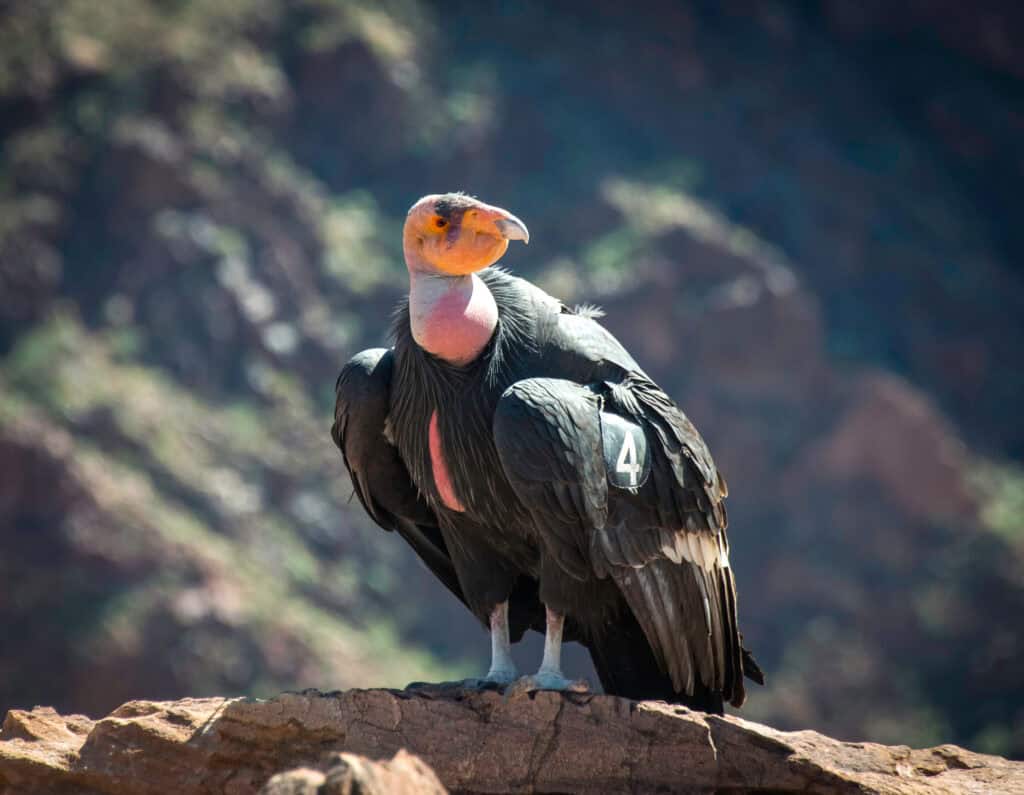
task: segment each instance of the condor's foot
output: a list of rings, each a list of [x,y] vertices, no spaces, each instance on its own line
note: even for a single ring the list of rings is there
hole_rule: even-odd
[[[473,678],[462,680],[460,684],[464,689],[473,690],[499,690],[504,688],[517,680],[518,672],[514,669],[492,669],[483,678]]]
[[[571,680],[565,677],[561,673],[541,670],[534,674],[522,677],[515,682],[505,690],[507,696],[515,696],[543,690],[582,693],[590,693],[590,685],[585,679]]]
[[[546,628],[544,652],[540,668],[534,675],[520,678],[506,690],[506,696],[514,696],[541,690],[583,693],[589,692],[590,688],[586,680],[570,680],[563,675],[561,669],[561,652],[564,615],[550,608],[546,608]]]
[[[516,670],[491,670],[483,677],[435,683],[415,682],[408,684],[406,690],[414,690],[422,694],[450,694],[459,691],[476,691],[501,690],[510,684],[516,681],[518,674]]]

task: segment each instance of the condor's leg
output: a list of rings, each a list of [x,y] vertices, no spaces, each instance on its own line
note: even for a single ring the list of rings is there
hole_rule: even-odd
[[[547,607],[546,612],[546,630],[543,656],[540,667],[535,674],[520,678],[511,689],[516,692],[529,692],[537,690],[545,690],[587,692],[590,685],[584,680],[572,680],[565,677],[561,669],[561,658],[562,638],[565,615]]]
[[[534,678],[538,686],[544,689],[560,690],[569,688],[573,683],[564,677],[561,668],[561,656],[562,638],[565,616],[547,607],[546,612],[546,628],[544,650],[541,665]]]
[[[517,680],[518,672],[511,655],[511,646],[508,613],[509,605],[507,600],[497,604],[492,610],[489,618],[491,642],[491,662],[488,672],[482,677],[435,684],[425,683],[413,683],[408,686],[421,691],[437,688],[444,690],[454,688],[481,690],[503,687]]]
[[[489,620],[491,641],[491,663],[488,671],[482,678],[472,678],[453,683],[441,683],[445,687],[449,687],[453,684],[463,688],[480,690],[506,686],[517,679],[518,671],[512,658],[508,615],[509,605],[507,600],[498,603],[490,612]]]
[[[523,677],[515,686],[515,690],[570,690],[584,692],[590,688],[586,680],[570,680],[562,673],[561,662],[562,641],[566,614],[578,616],[583,612],[582,607],[590,602],[588,589],[580,587],[580,583],[565,574],[552,556],[544,554],[541,558],[541,564],[539,596],[545,607],[546,620],[544,650],[540,667],[534,675]]]
[[[510,620],[510,599],[516,586],[517,570],[502,550],[495,549],[487,540],[492,533],[460,516],[455,524],[442,526],[441,531],[467,604],[474,615],[488,627],[491,641],[491,662],[487,674],[458,682],[441,683],[447,686],[455,685],[471,689],[491,689],[509,684],[519,676],[511,655],[511,639],[513,624]],[[521,612],[522,606],[517,604],[516,608]]]
[[[483,678],[483,682],[501,685],[507,685],[517,678],[517,669],[511,655],[511,646],[509,633],[508,612],[508,602],[504,601],[495,606],[490,615],[490,625],[492,657],[490,667],[487,673]]]
[[[436,685],[425,683],[415,683],[409,687],[420,689],[439,687],[445,689],[453,687],[478,690],[501,688],[517,680],[518,674],[516,666],[512,658],[508,615],[509,605],[507,600],[497,604],[492,610],[489,617],[491,644],[491,664],[485,676],[450,682],[443,682]]]

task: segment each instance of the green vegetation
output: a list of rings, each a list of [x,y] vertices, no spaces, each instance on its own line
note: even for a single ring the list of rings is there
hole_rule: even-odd
[[[1024,557],[1024,468],[1014,465],[1000,465],[985,462],[974,475],[974,484],[983,505],[982,520],[987,528],[1018,549]]]
[[[295,530],[299,522],[321,521],[332,527],[346,496],[319,418],[281,382],[279,404],[236,404],[223,410],[186,391],[155,369],[117,361],[101,336],[93,335],[69,314],[59,314],[20,341],[5,363],[4,426],[26,422],[67,428],[74,438],[74,471],[104,512],[121,526],[90,529],[108,537],[95,543],[112,546],[120,560],[168,557],[161,573],[103,600],[87,623],[78,622],[74,632],[85,639],[84,654],[98,654],[105,645],[138,654],[142,628],[170,606],[186,627],[219,610],[218,620],[244,627],[253,639],[284,635],[315,668],[315,685],[400,684],[415,678],[442,677],[445,671],[429,653],[400,647],[394,619],[368,608],[353,616],[319,607],[307,595],[323,581],[331,584],[340,565],[350,572],[337,580],[350,604],[369,604],[398,586],[376,555],[337,562],[321,561]],[[266,483],[284,476],[309,493],[321,495],[323,516],[311,517],[293,502],[276,505],[266,493]],[[236,687],[218,644],[200,677],[205,691]],[[251,687],[265,695],[291,685],[291,680],[262,671]],[[195,569],[216,573],[211,593],[189,582]]]

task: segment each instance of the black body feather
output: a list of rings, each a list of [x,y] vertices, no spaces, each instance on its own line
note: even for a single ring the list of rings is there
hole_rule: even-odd
[[[424,351],[413,341],[406,304],[395,313],[393,351],[366,351],[349,362],[339,379],[333,436],[344,455],[357,495],[369,514],[386,529],[399,531],[435,575],[485,623],[495,603],[508,599],[514,637],[527,626],[543,631],[544,604],[567,614],[566,639],[578,639],[589,648],[606,692],[637,698],[660,698],[719,713],[724,702],[743,703],[743,676],[764,680],[742,643],[737,622],[735,584],[727,560],[725,484],[696,428],[589,312],[576,313],[531,284],[492,268],[479,274],[496,299],[498,328],[482,354],[467,367],[453,366]],[[629,489],[610,484],[607,461],[602,454],[602,429],[613,414],[641,429],[650,449],[650,476]],[[449,475],[466,512],[450,511],[440,499],[432,474],[427,429],[435,409]]]

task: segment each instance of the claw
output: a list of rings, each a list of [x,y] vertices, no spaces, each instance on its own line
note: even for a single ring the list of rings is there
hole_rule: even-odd
[[[499,669],[490,671],[484,677],[475,677],[449,683],[445,683],[441,686],[459,689],[479,691],[496,690],[502,690],[517,679],[518,673],[514,670]]]
[[[453,683],[459,689],[475,691],[500,690],[503,684],[487,677],[482,678],[470,678]]]
[[[419,694],[432,697],[446,696],[451,697],[466,691],[480,692],[489,691],[501,691],[506,684],[486,677],[433,683],[421,682],[414,682],[407,685],[405,690],[414,691]]]
[[[586,693],[590,691],[589,683],[585,680],[569,680],[561,672],[561,651],[564,620],[564,615],[550,608],[546,608],[546,627],[544,653],[540,669],[533,675],[524,677],[518,680],[506,690],[506,695],[514,695],[543,690],[566,692]]]
[[[543,690],[565,692],[586,693],[590,692],[590,685],[585,679],[571,680],[555,672],[539,671],[535,674],[522,677],[515,681],[506,691],[506,695],[514,696]]]

